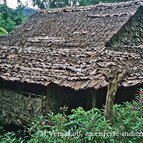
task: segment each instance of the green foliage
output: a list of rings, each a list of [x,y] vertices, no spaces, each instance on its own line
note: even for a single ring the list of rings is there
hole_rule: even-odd
[[[100,0],[80,0],[80,4],[81,6],[94,5],[100,2],[98,1]]]
[[[23,12],[24,6],[20,4],[16,9],[9,8],[7,5],[8,4],[4,4],[0,5],[0,27],[5,28],[3,29],[7,29],[5,30],[9,32],[11,31],[17,26],[22,23],[22,22],[24,18]]]
[[[23,143],[24,141],[23,140],[19,138],[19,139],[15,137],[15,134],[13,133],[8,133],[4,135],[3,138],[4,139],[0,139],[0,143]]]
[[[4,28],[0,27],[0,36],[4,36],[5,35],[9,33],[4,29]]]
[[[98,142],[105,143],[118,143],[122,142],[126,143],[131,142],[129,143],[141,142],[142,140],[141,134],[143,137],[143,104],[141,100],[143,93],[139,98],[134,101],[130,103],[128,103],[128,102],[123,105],[114,105],[113,112],[113,124],[111,124],[107,121],[105,119],[102,110],[99,110],[95,108],[88,111],[82,110],[84,109],[80,107],[72,110],[72,114],[71,115],[59,114],[54,115],[53,113],[49,114],[45,117],[39,117],[35,118],[28,129],[30,139],[26,142],[31,143],[82,143],[80,142],[87,143],[100,143]],[[1,137],[0,142],[6,143],[9,142],[19,143],[24,142],[24,138],[23,140],[15,137],[14,134],[5,134],[5,135]]]

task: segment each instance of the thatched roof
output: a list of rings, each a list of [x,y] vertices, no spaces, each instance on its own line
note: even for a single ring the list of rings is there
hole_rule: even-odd
[[[119,33],[123,34],[119,31],[125,31],[124,29],[125,25],[130,26],[129,20],[135,17],[138,17],[138,13],[139,9],[142,10],[141,2],[120,2],[122,3],[104,4],[99,4],[94,6],[74,8],[55,9],[45,12],[38,12],[29,18],[27,22],[17,28],[7,36],[0,39],[0,78],[5,80],[16,81],[41,84],[45,86],[51,83],[55,83],[61,86],[70,87],[78,90],[93,87],[97,89],[106,86],[108,83],[108,77],[112,66],[116,66],[122,69],[127,66],[132,69],[127,78],[123,81],[122,85],[127,86],[143,83],[143,73],[142,46],[136,45],[136,46],[121,43],[121,45],[115,51],[112,47],[112,42],[115,46],[114,37],[120,37]],[[119,44],[119,40],[117,40],[118,46]],[[108,47],[106,47],[106,43],[108,43]],[[141,39],[139,43],[141,45]]]
[[[140,4],[136,2],[128,2],[126,3],[100,4],[94,6],[74,8],[59,9],[55,9],[48,12],[38,13],[38,12],[31,17],[29,19],[27,22],[19,27],[1,41],[3,44],[23,46],[33,46],[56,47],[77,47],[81,46],[82,48],[88,46],[92,47],[99,46],[104,46],[105,42],[109,40],[112,36],[118,32],[119,30],[129,19],[137,10]]]

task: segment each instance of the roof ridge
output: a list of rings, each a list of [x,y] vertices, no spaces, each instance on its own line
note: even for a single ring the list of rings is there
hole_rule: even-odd
[[[132,0],[130,1],[123,2],[107,3],[103,3],[101,2],[95,5],[86,6],[72,7],[68,7],[68,6],[61,8],[56,8],[45,10],[38,10],[37,13],[46,14],[46,13],[50,14],[51,13],[66,12],[71,12],[84,11],[91,10],[96,8],[103,9],[111,7],[117,8],[115,7],[124,7],[128,6],[139,5],[139,6],[143,5],[143,0]]]
[[[86,16],[89,17],[94,18],[107,17],[120,16],[129,15],[127,16],[135,14],[133,13],[129,13],[121,12],[123,13],[119,13],[109,14],[91,14]]]

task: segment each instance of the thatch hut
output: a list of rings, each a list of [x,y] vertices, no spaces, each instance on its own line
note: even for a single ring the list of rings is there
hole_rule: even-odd
[[[104,3],[92,6],[73,8],[52,9],[52,10],[44,12],[38,12],[30,17],[27,22],[21,25],[6,36],[0,38],[0,108],[3,114],[8,113],[13,113],[19,117],[28,119],[38,114],[43,114],[50,111],[59,112],[60,107],[65,105],[69,107],[69,109],[81,106],[88,110],[93,107],[100,107],[104,104],[109,80],[109,75],[111,68],[116,66],[121,69],[126,68],[127,65],[131,70],[118,89],[117,94],[116,102],[131,100],[137,89],[139,87],[143,85],[143,7],[140,1],[134,1],[132,2],[109,3],[104,4]]]

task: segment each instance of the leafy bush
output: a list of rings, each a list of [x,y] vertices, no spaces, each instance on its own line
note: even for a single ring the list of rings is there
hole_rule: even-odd
[[[101,111],[95,108],[88,111],[82,110],[84,109],[80,107],[72,110],[72,114],[70,115],[60,114],[61,113],[54,115],[53,113],[49,114],[45,117],[39,117],[35,118],[28,129],[28,134],[29,132],[30,139],[26,141],[26,140],[19,138],[18,139],[13,135],[15,134],[5,134],[5,135],[1,137],[0,142],[5,143],[19,143],[23,142],[34,143],[86,143],[118,143],[122,142],[125,143],[129,143],[142,142],[143,138],[143,90],[141,91],[140,92],[140,96],[135,100],[131,102],[132,103],[127,102],[123,105],[119,105],[115,104],[113,108],[113,124],[111,124],[107,121],[105,120],[102,109]]]

